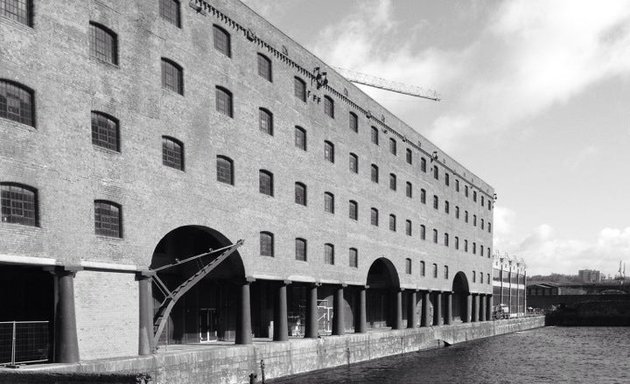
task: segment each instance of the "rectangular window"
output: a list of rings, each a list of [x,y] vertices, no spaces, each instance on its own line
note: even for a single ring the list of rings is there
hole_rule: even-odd
[[[408,164],[412,164],[413,163],[413,159],[412,150],[408,148],[406,150],[406,161]]]
[[[391,190],[396,191],[397,187],[397,179],[395,174],[390,174],[390,179],[389,186]]]
[[[438,268],[437,264],[434,263],[433,266],[433,277],[436,278],[438,277]]]
[[[422,260],[420,263],[420,275],[424,277],[426,273],[425,264],[424,260],[423,262]]]
[[[272,233],[268,232],[260,232],[260,256],[274,257],[274,237]]]
[[[265,109],[261,108],[259,110],[259,128],[261,131],[270,135],[273,135],[273,117],[272,113]]]
[[[349,201],[349,218],[353,220],[358,220],[358,203],[355,201],[351,201],[353,200]]]
[[[406,182],[406,195],[408,198],[412,198],[412,184],[410,182]]]
[[[426,191],[425,189],[421,189],[421,194],[420,199],[422,204],[426,204]]]
[[[307,136],[306,131],[305,129],[298,126],[296,126],[295,129],[295,146],[305,151],[306,151],[307,147]]]
[[[397,143],[395,139],[391,138],[390,139],[390,143],[389,150],[390,148],[390,153],[394,155],[397,155]]]
[[[274,196],[273,179],[273,174],[267,171],[261,170],[259,172],[259,192],[266,195],[270,196]]]
[[[325,114],[332,118],[336,117],[335,116],[334,106],[334,102],[330,97],[326,96],[324,96],[324,110]]]
[[[392,214],[390,214],[389,219],[389,227],[390,231],[396,231],[396,216]]]
[[[4,16],[31,27],[32,4],[32,0],[0,0],[0,15]]]
[[[376,226],[380,225],[379,224],[379,217],[378,210],[375,208],[371,208],[371,225]]]
[[[334,163],[334,146],[331,142],[325,141],[324,146],[324,150],[325,160],[332,162],[330,163]]]
[[[306,83],[301,79],[297,77],[294,77],[294,95],[299,99],[304,102],[306,102]]]
[[[272,64],[270,59],[263,55],[259,53],[258,56],[258,74],[262,77],[270,82],[272,82]]]
[[[358,250],[355,248],[350,248],[349,251],[349,267],[354,268],[358,268]]]
[[[1,210],[2,222],[33,226],[38,226],[37,201],[37,194],[36,190],[25,186],[10,184],[0,184],[1,198]]]
[[[160,16],[172,24],[178,27],[181,27],[180,14],[180,2],[177,0],[160,0]]]
[[[307,192],[306,185],[305,185],[301,183],[295,183],[295,203],[305,206],[307,205]]]
[[[358,133],[358,119],[357,115],[351,112],[349,114],[349,128],[354,132]]]
[[[426,160],[423,156],[421,159],[421,171],[426,173],[427,171],[427,165]]]
[[[295,243],[296,248],[295,255],[296,260],[301,261],[307,261],[307,241],[304,239],[300,238],[296,238]]]
[[[105,201],[97,201],[94,202],[95,208],[95,232],[97,235],[122,238],[122,220],[121,207],[117,204]]]
[[[410,258],[406,258],[405,261],[405,270],[406,274],[412,274],[412,261]]]
[[[334,196],[333,194],[329,192],[325,192],[324,197],[324,204],[325,212],[331,213],[334,214]]]
[[[352,153],[350,153],[349,158],[349,168],[350,172],[354,173],[358,173],[358,156]]]
[[[449,270],[448,266],[444,266],[444,279],[448,279],[449,277]]]
[[[376,145],[379,145],[379,133],[377,128],[373,126],[371,128],[371,142]]]
[[[325,244],[324,249],[325,253],[324,258],[324,262],[325,264],[334,265],[334,246],[331,244]]]
[[[412,224],[411,220],[406,220],[406,225],[405,232],[406,230],[406,235],[411,236],[412,236]]]
[[[162,59],[161,63],[162,69],[162,87],[183,95],[183,71],[181,67],[175,63],[166,59]]]
[[[372,164],[371,167],[371,181],[377,183],[379,182],[379,177],[378,166],[377,166],[374,164]]]

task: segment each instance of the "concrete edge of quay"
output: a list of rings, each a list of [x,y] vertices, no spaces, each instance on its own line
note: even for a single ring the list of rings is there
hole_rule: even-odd
[[[257,342],[251,345],[194,345],[189,349],[161,352],[156,355],[86,361],[75,364],[51,364],[23,367],[19,369],[0,369],[0,383],[57,383],[63,376],[64,382],[73,383],[91,382],[112,383],[137,383],[136,377],[145,374],[151,376],[151,383],[161,384],[216,383],[250,383],[250,374],[256,375],[256,382],[260,382],[264,374],[266,380],[295,375],[357,363],[390,356],[430,349],[477,339],[543,327],[546,323],[543,315],[523,318],[397,330],[372,331],[364,334],[351,334],[313,339],[292,339],[286,342]]]

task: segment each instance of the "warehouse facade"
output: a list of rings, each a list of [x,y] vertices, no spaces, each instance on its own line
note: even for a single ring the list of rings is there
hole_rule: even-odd
[[[134,1],[100,0],[65,2],[20,0],[0,8],[0,134],[0,186],[2,194],[2,221],[0,225],[0,271],[5,310],[0,321],[49,320],[50,361],[64,362],[152,353],[155,312],[167,295],[223,252],[233,253],[186,292],[164,319],[164,333],[157,344],[207,342],[219,339],[251,344],[252,337],[288,338],[361,332],[380,327],[402,328],[487,320],[492,306],[492,237],[493,189],[331,69],[327,65],[238,1]],[[218,251],[185,263],[181,262],[212,249]]]

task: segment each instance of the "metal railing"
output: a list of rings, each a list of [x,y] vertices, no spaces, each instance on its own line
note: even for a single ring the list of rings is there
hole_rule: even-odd
[[[0,322],[0,366],[14,366],[20,364],[43,362],[48,362],[50,358],[49,354],[50,346],[49,333],[50,335],[49,321],[12,321],[10,322]]]

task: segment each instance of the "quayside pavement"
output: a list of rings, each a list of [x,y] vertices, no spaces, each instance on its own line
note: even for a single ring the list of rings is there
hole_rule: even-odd
[[[270,379],[341,366],[394,355],[418,351],[488,337],[542,327],[545,323],[544,315],[513,319],[448,325],[399,330],[376,330],[361,334],[348,334],[341,336],[328,336],[315,339],[291,339],[285,342],[256,341],[251,345],[238,345],[218,343],[195,345],[181,345],[162,348],[156,355],[88,361],[75,364],[52,364],[22,367],[14,370],[0,369],[0,383],[24,384],[37,383],[112,383],[191,384],[195,383],[224,384],[249,383],[253,374],[257,383],[264,377]]]

